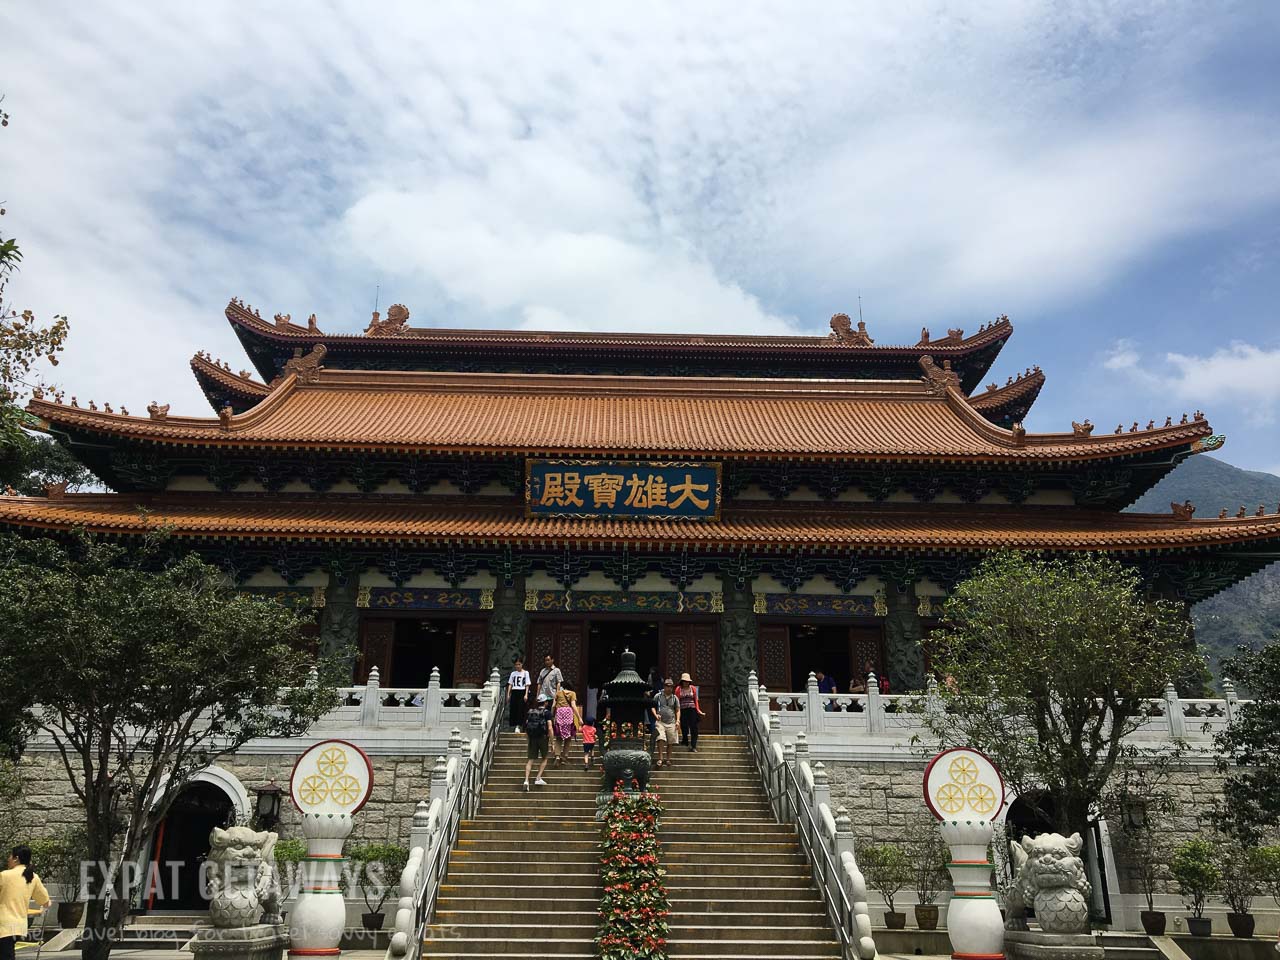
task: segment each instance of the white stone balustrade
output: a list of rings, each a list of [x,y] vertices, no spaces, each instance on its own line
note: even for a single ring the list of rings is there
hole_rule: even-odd
[[[810,673],[804,692],[774,692],[761,687],[754,672],[749,676],[748,690],[752,700],[760,705],[762,723],[771,743],[793,742],[801,731],[807,736],[809,748],[825,754],[832,745],[864,745],[876,753],[918,737],[928,739],[928,717],[946,709],[933,679],[923,693],[883,694],[875,674],[868,676],[866,694],[818,693],[816,677]],[[1166,686],[1162,697],[1144,701],[1140,725],[1129,737],[1136,743],[1156,745],[1175,740],[1207,747],[1239,709],[1240,702],[1230,680],[1223,681],[1224,695],[1221,699],[1183,699],[1171,683]]]

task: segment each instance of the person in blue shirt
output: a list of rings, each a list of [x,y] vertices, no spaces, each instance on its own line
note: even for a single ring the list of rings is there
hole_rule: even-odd
[[[820,668],[815,671],[815,677],[818,683],[818,692],[821,694],[835,694],[837,691],[837,686],[833,677],[827,676],[823,670]],[[824,705],[825,710],[830,711],[835,709],[834,704],[827,701]]]

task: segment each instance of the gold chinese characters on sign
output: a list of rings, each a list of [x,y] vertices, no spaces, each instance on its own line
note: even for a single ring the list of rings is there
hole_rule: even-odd
[[[992,820],[998,815],[1004,804],[1005,794],[1003,782],[998,770],[989,758],[977,751],[969,748],[956,748],[939,753],[928,765],[924,774],[924,792],[926,805],[935,816],[944,820]]]
[[[372,768],[367,756],[356,746],[345,741],[331,740],[315,745],[300,757],[291,776],[291,796],[296,807],[304,813],[353,813],[361,807],[367,799],[372,787]]]
[[[529,516],[559,516],[661,519],[718,519],[720,507],[720,465],[716,463],[685,463],[609,461],[547,460],[532,459],[527,462],[526,481],[526,509]]]

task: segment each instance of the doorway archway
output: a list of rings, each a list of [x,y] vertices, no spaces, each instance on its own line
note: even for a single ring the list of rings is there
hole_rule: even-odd
[[[193,912],[208,910],[208,901],[200,882],[200,869],[210,851],[210,834],[215,827],[225,827],[236,822],[237,806],[226,790],[208,780],[195,780],[182,789],[171,805],[156,834],[147,909]]]

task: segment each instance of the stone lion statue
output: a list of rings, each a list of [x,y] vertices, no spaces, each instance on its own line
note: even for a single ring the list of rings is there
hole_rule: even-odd
[[[1091,890],[1080,854],[1083,848],[1083,840],[1077,832],[1068,837],[1053,833],[1040,835],[1034,838],[1026,837],[1013,850],[1018,869],[1009,911],[1011,921],[1028,906],[1033,906],[1041,929],[1048,933],[1087,933],[1089,928],[1089,913],[1088,900]]]
[[[279,835],[271,832],[256,832],[247,827],[234,826],[226,829],[215,827],[210,835],[210,853],[207,859],[210,895],[210,914],[215,927],[224,928],[247,927],[258,923],[265,905],[268,915],[278,914],[278,885],[275,874],[274,848]]]

